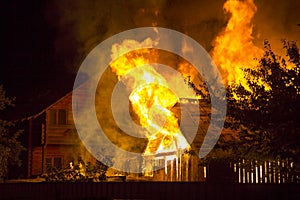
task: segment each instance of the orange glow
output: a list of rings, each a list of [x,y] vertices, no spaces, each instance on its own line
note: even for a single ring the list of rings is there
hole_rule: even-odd
[[[130,52],[120,57],[119,57],[121,53],[127,51],[128,47],[142,48],[146,45],[149,49],[149,45],[154,44],[154,41],[147,39],[140,43],[132,40],[126,40],[121,44],[115,44],[112,49],[112,60],[116,60],[111,63],[112,71],[117,75],[119,80],[126,82],[126,86],[130,91],[129,99],[133,110],[139,118],[139,123],[146,131],[146,136],[148,139],[148,143],[144,153],[144,155],[155,155],[159,153],[163,153],[172,152],[176,153],[180,150],[189,149],[189,145],[185,138],[182,134],[179,127],[178,120],[174,113],[170,110],[179,100],[177,96],[169,89],[168,84],[164,77],[157,72],[149,63],[149,60],[143,56],[143,53],[147,53],[151,57],[151,61],[158,59],[158,53],[145,48],[134,52]],[[129,71],[135,69],[134,71]]]
[[[212,54],[213,59],[216,64],[220,69],[222,71],[223,77],[227,82],[229,84],[236,83],[240,83],[246,88],[248,88],[246,83],[242,69],[249,67],[256,66],[259,62],[254,58],[260,58],[263,54],[263,50],[259,48],[253,44],[253,39],[252,35],[253,27],[251,21],[257,9],[253,1],[253,0],[238,1],[236,0],[227,0],[223,7],[225,11],[231,14],[229,21],[225,29],[218,35],[214,41],[214,48]]]

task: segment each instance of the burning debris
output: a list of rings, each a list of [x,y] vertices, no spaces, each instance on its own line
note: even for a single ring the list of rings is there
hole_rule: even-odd
[[[108,169],[108,167],[100,162],[98,161],[94,164],[93,164],[89,162],[85,163],[85,162],[81,160],[76,164],[75,165],[73,161],[69,163],[69,168],[65,169],[58,170],[54,168],[53,169],[49,169],[47,173],[43,174],[42,177],[46,182],[88,182],[86,181],[93,182],[98,182],[105,181],[107,178],[106,173]]]

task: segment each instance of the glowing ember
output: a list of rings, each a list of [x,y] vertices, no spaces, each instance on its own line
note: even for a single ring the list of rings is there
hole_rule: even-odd
[[[70,169],[74,169],[74,167],[73,162],[71,162],[69,163]]]

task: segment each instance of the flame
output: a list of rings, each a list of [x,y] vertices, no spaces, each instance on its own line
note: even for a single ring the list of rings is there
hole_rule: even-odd
[[[185,138],[182,134],[179,127],[178,120],[174,113],[170,110],[179,100],[177,96],[169,89],[168,84],[164,77],[157,72],[150,64],[150,60],[142,55],[146,53],[150,54],[151,61],[158,59],[158,52],[148,50],[150,46],[156,43],[150,39],[145,39],[142,43],[132,40],[125,40],[120,44],[114,44],[112,48],[112,60],[114,60],[111,64],[112,71],[118,76],[118,79],[126,83],[127,89],[131,92],[129,97],[133,110],[139,118],[140,125],[146,129],[146,136],[148,139],[148,143],[144,155],[155,155],[159,153],[170,152],[176,152],[189,148],[189,145]],[[130,52],[122,56],[120,56],[122,52],[126,52],[129,47],[141,48],[142,49]],[[148,48],[142,48],[146,46]]]
[[[258,63],[258,61],[254,59],[263,56],[263,50],[254,44],[252,35],[253,27],[251,23],[253,17],[257,10],[257,8],[253,0],[237,1],[239,0],[227,0],[223,7],[225,11],[231,14],[229,21],[226,27],[215,39],[213,44],[214,48],[212,52],[212,57],[217,66],[222,70],[224,77],[228,84],[236,83],[240,83],[246,88],[248,88],[246,82],[244,78],[243,68],[251,66],[256,66]]]
[[[112,60],[118,59],[118,61],[113,63],[113,65],[111,65],[112,71],[117,75],[119,80],[122,75],[126,74],[132,69],[136,67],[150,62],[149,59],[148,59],[143,56],[142,55],[146,53],[150,53],[150,50],[144,47],[150,47],[155,45],[158,41],[154,41],[150,39],[152,38],[147,38],[142,42],[140,43],[134,40],[124,40],[121,45],[117,43],[112,46],[112,56],[111,54]],[[137,48],[141,48],[135,53],[128,54],[125,56],[119,56],[126,52],[130,49],[132,49],[132,47]],[[157,57],[158,56],[155,52],[151,52],[153,57]]]
[[[85,166],[81,163],[79,163],[79,174],[83,175],[81,176],[86,176],[85,170]]]
[[[69,165],[71,170],[75,168],[74,167],[73,162],[70,162]]]

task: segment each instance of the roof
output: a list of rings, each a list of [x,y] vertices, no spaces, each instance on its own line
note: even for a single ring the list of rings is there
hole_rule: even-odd
[[[38,113],[37,114],[22,118],[21,121],[23,121],[37,118],[38,117],[45,112],[50,109],[56,104],[60,102],[66,98],[67,96],[71,95],[73,91],[72,91],[68,93],[53,103]]]

